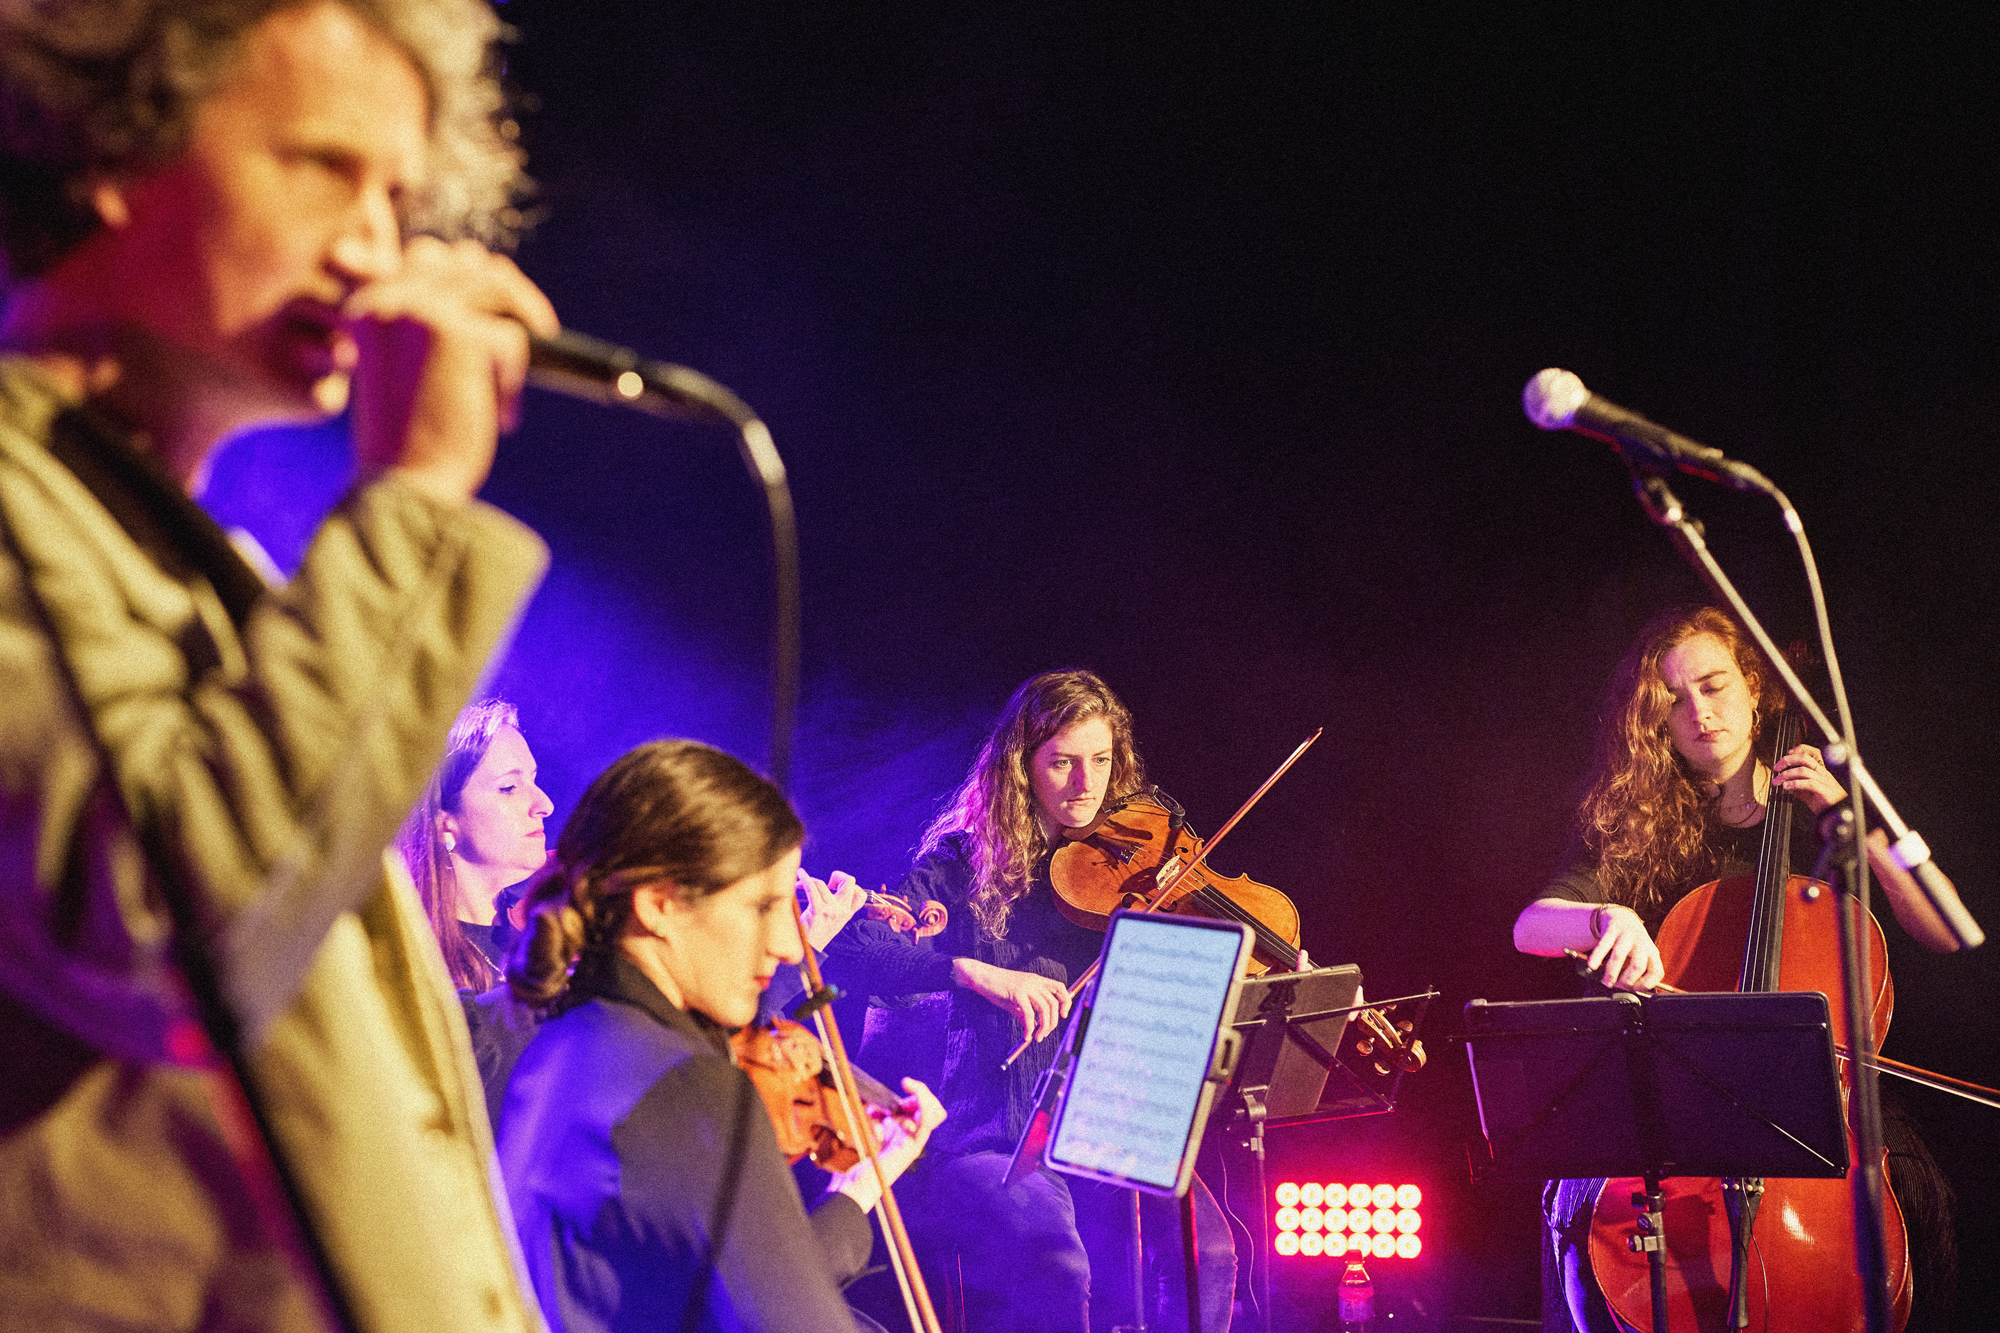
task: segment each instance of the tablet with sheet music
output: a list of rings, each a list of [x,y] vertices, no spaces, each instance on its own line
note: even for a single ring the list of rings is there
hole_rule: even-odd
[[[1111,918],[1090,1008],[1082,1023],[1074,1065],[1051,1135],[1048,1162],[1055,1170],[1157,1194],[1177,1197],[1188,1188],[1210,1104],[1232,1069],[1239,1040],[1227,1023],[1251,948],[1252,932],[1240,923],[1122,911]]]

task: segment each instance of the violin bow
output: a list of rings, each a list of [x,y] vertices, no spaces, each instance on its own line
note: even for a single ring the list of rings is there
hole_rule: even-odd
[[[1878,1051],[1868,1059],[1879,1071],[2000,1110],[2000,1090],[1929,1071],[1882,1055]],[[1581,975],[1595,976],[1600,969],[1588,969],[1588,955],[1573,948],[1565,948],[1564,954],[1577,962]],[[1664,983],[1658,983],[1650,991],[1637,993],[1684,995],[1691,993]],[[1837,1057],[1844,1060],[1853,1059],[1853,1054],[1847,1045],[1835,1042],[1834,1049]]]
[[[1213,850],[1272,787],[1323,734],[1323,726],[1305,739],[1264,781],[1212,837],[1206,841],[1201,851],[1175,873],[1167,883],[1160,885],[1154,899],[1164,903],[1171,895],[1171,891],[1202,865]]]
[[[812,1016],[828,1049],[830,1072],[851,1124],[856,1127],[857,1146],[870,1163],[881,1191],[877,1209],[891,1261],[914,1333],[943,1333],[917,1263],[887,1176],[881,1164],[875,1135],[870,1132],[869,1118],[855,1082],[838,1024],[830,1005],[819,1003]],[[828,993],[813,949],[804,946],[800,970],[808,983],[808,996],[816,1001]],[[805,925],[796,894],[789,895],[802,944],[805,940]]]
[[[1154,896],[1133,910],[1144,912],[1160,911],[1158,905],[1169,900],[1173,889],[1202,865],[1213,850],[1271,788],[1323,734],[1323,727],[1315,730],[1264,781],[1203,846],[1202,850],[1181,867],[1164,883],[1158,884]],[[1099,964],[1094,962],[1067,989],[1071,1002],[1097,973]],[[1034,1042],[1029,1032],[1003,1062],[1002,1069],[1010,1067]]]

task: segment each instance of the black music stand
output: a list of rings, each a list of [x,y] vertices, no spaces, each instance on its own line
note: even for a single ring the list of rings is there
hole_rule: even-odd
[[[1349,965],[1250,978],[1242,982],[1230,1026],[1242,1036],[1244,1047],[1230,1091],[1238,1097],[1257,1096],[1264,1110],[1257,1119],[1302,1116],[1318,1108],[1330,1071],[1339,1066],[1338,1053],[1349,1018],[1355,1011],[1363,980],[1358,966]]]
[[[1634,1249],[1647,1252],[1655,1333],[1667,1333],[1664,1281],[1665,1246],[1660,1181],[1671,1176],[1837,1178],[1849,1172],[1846,1130],[1825,995],[1809,993],[1638,996],[1627,992],[1600,999],[1498,1004],[1474,999],[1465,1009],[1468,1055],[1481,1122],[1492,1157],[1476,1174],[1480,1179],[1535,1181],[1564,1177],[1642,1177],[1646,1188]],[[1739,1225],[1732,1209],[1739,1261],[1747,1251],[1752,1208]],[[1742,1290],[1741,1273],[1732,1273],[1732,1300]]]
[[[1262,1247],[1254,1267],[1256,1293],[1267,1333],[1271,1317],[1270,1248],[1271,1244],[1264,1128],[1382,1113],[1392,1110],[1403,1073],[1399,1065],[1378,1073],[1373,1052],[1363,1050],[1349,1020],[1360,1008],[1382,1009],[1417,1026],[1434,991],[1375,1004],[1357,1005],[1363,978],[1357,965],[1250,978],[1242,983],[1231,1025],[1245,1045],[1229,1090],[1233,1112],[1227,1122],[1239,1145],[1250,1154],[1261,1222]]]
[[[1271,1115],[1298,1115],[1317,1107],[1330,1070],[1338,1065],[1337,1051],[1363,982],[1359,966],[1349,965],[1248,979],[1241,985],[1231,1025],[1242,1037],[1245,1046],[1229,1090],[1232,1112],[1227,1124],[1252,1160],[1254,1185],[1261,1221],[1261,1245],[1252,1277],[1265,1333],[1270,1333],[1271,1305],[1270,1258],[1271,1244],[1264,1131]]]

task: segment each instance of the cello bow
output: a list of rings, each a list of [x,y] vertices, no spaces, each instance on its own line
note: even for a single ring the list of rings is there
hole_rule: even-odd
[[[1880,1071],[1935,1090],[1958,1096],[2000,1110],[2000,1090],[1945,1075],[1887,1057],[1877,1053],[1870,1060]],[[1587,968],[1588,956],[1580,950],[1565,948],[1565,955],[1576,961],[1583,976],[1595,976],[1597,971]],[[1691,993],[1664,983],[1658,983],[1644,994],[1687,994]],[[1835,1042],[1834,1049],[1836,1056],[1843,1060],[1852,1059],[1852,1053],[1846,1044]]]

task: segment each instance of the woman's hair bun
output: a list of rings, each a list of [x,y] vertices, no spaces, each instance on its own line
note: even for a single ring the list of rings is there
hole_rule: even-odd
[[[523,1002],[543,1008],[558,1000],[568,988],[571,972],[586,941],[588,923],[574,904],[567,877],[556,870],[546,873],[534,883],[527,894],[528,921],[507,967],[507,981],[515,996]]]

